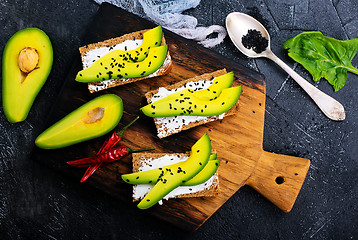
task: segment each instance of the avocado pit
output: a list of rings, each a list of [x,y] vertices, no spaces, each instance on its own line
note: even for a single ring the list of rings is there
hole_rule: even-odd
[[[104,116],[105,110],[105,108],[101,107],[97,107],[87,112],[85,116],[83,118],[83,122],[86,124],[91,124],[101,120]]]
[[[20,69],[23,73],[27,74],[34,70],[37,66],[39,61],[39,55],[36,49],[30,47],[26,47],[20,51],[18,58],[18,64]]]

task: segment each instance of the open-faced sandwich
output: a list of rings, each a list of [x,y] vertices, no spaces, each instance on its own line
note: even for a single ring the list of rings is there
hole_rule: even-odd
[[[142,200],[137,206],[142,209],[148,208],[165,199],[173,198],[196,197],[203,197],[214,196],[219,193],[219,181],[217,169],[218,169],[220,162],[217,158],[217,154],[211,154],[211,143],[208,134],[205,133],[191,148],[191,152],[186,154],[172,153],[139,153],[133,154],[133,173],[122,175],[122,179],[129,184],[135,184],[133,188],[133,201]]]
[[[161,25],[152,29],[133,32],[119,37],[96,43],[87,45],[79,48],[84,69],[79,72],[76,77],[76,81],[88,83],[89,92],[94,92],[116,86],[166,74],[171,71],[172,63],[162,30]]]
[[[238,102],[241,92],[241,86],[233,86],[234,74],[231,72],[227,73],[225,69],[214,72],[205,74],[179,82],[175,84],[157,89],[146,94],[148,104],[140,109],[146,116],[153,117],[157,130],[157,134],[160,139],[179,132],[202,124],[220,119],[238,112]]]

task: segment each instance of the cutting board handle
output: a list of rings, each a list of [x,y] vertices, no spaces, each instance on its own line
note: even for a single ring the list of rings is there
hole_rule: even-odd
[[[247,185],[252,187],[285,212],[291,211],[305,178],[310,165],[310,160],[302,158],[272,153],[263,151],[263,153],[260,158],[257,166],[255,170],[248,180]]]

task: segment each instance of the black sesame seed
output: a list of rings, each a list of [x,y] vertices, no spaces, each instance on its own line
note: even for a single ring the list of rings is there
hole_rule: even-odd
[[[136,179],[139,179],[139,176],[137,176]]]

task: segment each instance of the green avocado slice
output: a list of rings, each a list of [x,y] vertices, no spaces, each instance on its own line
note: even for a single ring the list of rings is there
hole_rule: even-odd
[[[107,133],[117,126],[123,114],[123,104],[121,98],[113,94],[107,94],[98,97],[86,103],[72,112],[40,134],[35,141],[36,146],[45,149],[55,149],[65,147],[101,136]]]
[[[155,102],[147,105],[141,108],[141,111],[146,115],[150,117],[161,117],[184,116],[213,116],[222,114],[231,109],[239,99],[241,92],[241,86],[237,86],[239,87],[234,87],[223,89],[220,95],[214,100],[204,101],[194,96],[182,94],[176,99],[168,99],[168,101],[158,102],[160,103]]]
[[[220,160],[216,159],[214,160],[210,160],[206,165],[199,173],[189,180],[183,183],[182,186],[193,186],[201,184],[205,182],[213,176],[217,170],[220,164]]]
[[[155,101],[155,103],[165,102],[171,99],[175,99],[179,97],[183,94],[187,96],[194,96],[202,100],[206,101],[213,100],[221,94],[222,90],[226,88],[230,88],[232,86],[234,78],[234,72],[230,72],[215,78],[212,85],[208,88],[203,90],[194,91],[188,88],[178,92],[173,93],[166,97],[159,100]]]
[[[51,41],[45,32],[37,28],[27,28],[17,32],[8,40],[3,53],[2,66],[3,88],[3,92],[2,96],[3,100],[3,107],[5,115],[10,122],[20,122],[26,119],[33,103],[38,93],[41,89],[48,77],[52,68],[53,58],[53,51]]]
[[[167,171],[173,171],[173,169],[177,169],[179,165],[180,167],[182,163],[183,162],[180,162],[173,164],[162,167],[149,170],[127,174],[122,175],[122,179],[126,182],[130,184],[156,184]],[[209,162],[213,160],[216,160],[216,154],[211,154],[209,158]],[[203,172],[209,163],[204,167]]]
[[[154,47],[149,49],[148,55],[143,61],[139,62],[128,62],[121,59],[104,59],[104,62],[100,59],[93,63],[91,67],[79,71],[76,77],[76,81],[85,83],[92,82],[96,82],[104,80],[112,79],[129,78],[134,78],[147,76],[153,73],[157,70],[162,66],[167,55],[168,47],[167,45],[162,45],[164,46]]]
[[[210,139],[207,133],[206,133],[192,146],[191,150],[190,157],[179,166],[171,171],[167,171],[161,178],[154,186],[152,190],[146,195],[138,205],[138,208],[143,209],[147,209],[155,204],[163,198],[170,192],[174,189],[179,186],[184,182],[192,178],[201,171],[208,162],[211,150],[211,146]]]

